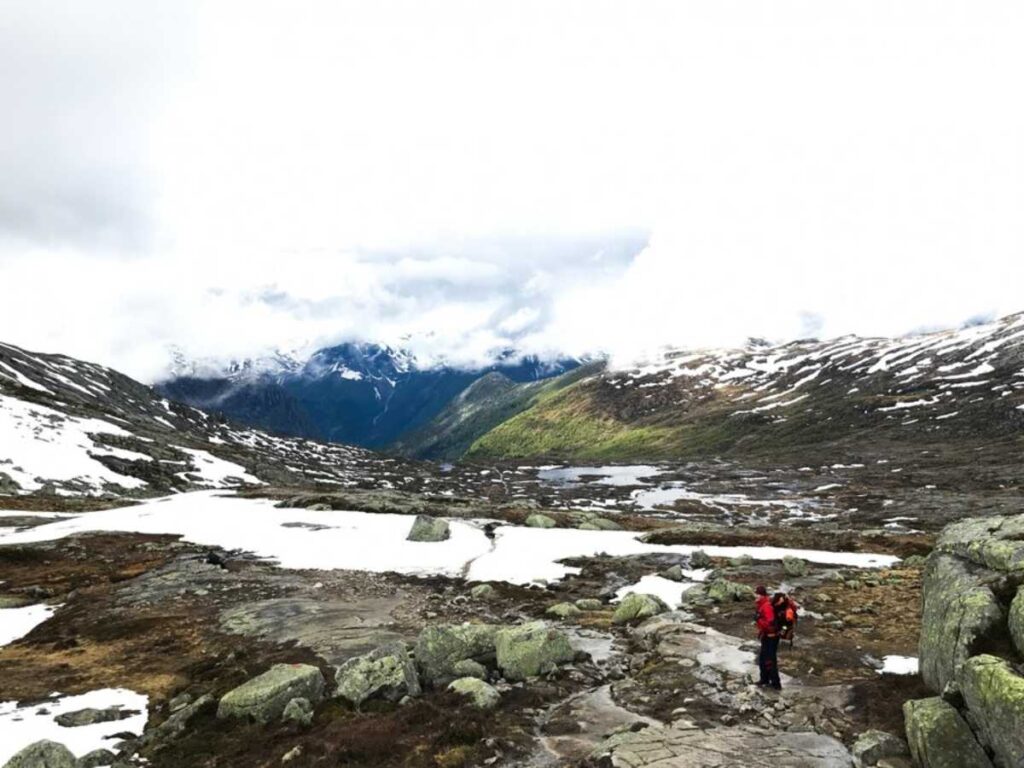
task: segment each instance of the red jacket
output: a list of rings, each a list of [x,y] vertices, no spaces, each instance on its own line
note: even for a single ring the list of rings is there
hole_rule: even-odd
[[[756,622],[759,637],[767,636],[772,637],[777,634],[775,623],[775,614],[769,597],[761,595],[757,597],[756,606],[757,613]]]

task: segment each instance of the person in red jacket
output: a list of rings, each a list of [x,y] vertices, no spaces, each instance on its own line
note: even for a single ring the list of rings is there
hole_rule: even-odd
[[[777,690],[781,690],[781,684],[778,668],[777,654],[779,642],[779,633],[776,625],[775,612],[765,586],[761,585],[756,588],[756,625],[761,645],[758,660],[760,678],[757,686],[769,686]]]

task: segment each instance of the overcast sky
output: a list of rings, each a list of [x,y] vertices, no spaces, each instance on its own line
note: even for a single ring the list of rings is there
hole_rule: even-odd
[[[520,0],[204,3],[4,0],[0,10],[0,340],[90,358],[151,381],[165,368],[170,343],[194,356],[226,358],[355,338],[407,343],[425,357],[478,362],[506,345],[544,353],[610,352],[623,361],[659,344],[727,345],[755,335],[780,340],[809,335],[900,333],[1024,310],[1024,105],[1019,94],[1024,62],[1024,4],[1017,2],[872,1],[561,2]]]

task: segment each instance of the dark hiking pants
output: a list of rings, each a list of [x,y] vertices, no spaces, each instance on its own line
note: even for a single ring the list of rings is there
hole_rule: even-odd
[[[774,687],[781,687],[777,658],[779,636],[769,637],[764,635],[761,639],[761,646],[758,660],[760,675],[760,683],[770,685]]]

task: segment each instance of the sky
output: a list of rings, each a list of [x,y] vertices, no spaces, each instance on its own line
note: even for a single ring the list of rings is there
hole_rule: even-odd
[[[65,353],[113,366],[148,382],[161,378],[173,347],[194,358],[223,361],[279,349],[303,352],[348,339],[407,345],[424,360],[474,365],[509,347],[546,356],[606,353],[624,364],[664,345],[703,347],[850,333],[889,335],[945,327],[1024,310],[1024,104],[1017,94],[1024,65],[1024,9],[1019,2],[722,0],[718,2],[415,0],[162,3],[146,0],[5,0],[0,39],[0,339],[34,350]]]

